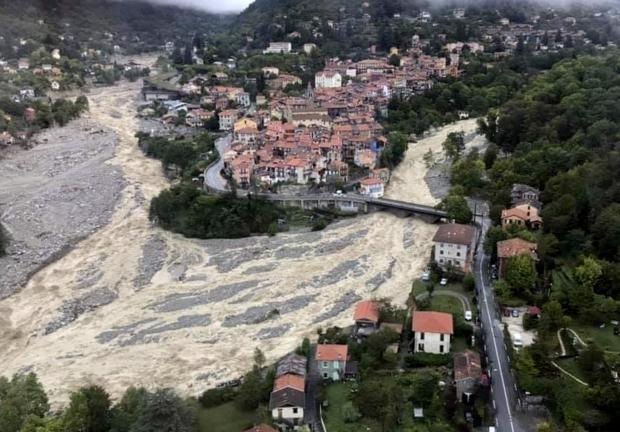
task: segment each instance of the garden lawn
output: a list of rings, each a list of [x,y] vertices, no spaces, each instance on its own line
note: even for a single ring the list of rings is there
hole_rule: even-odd
[[[240,432],[253,426],[257,420],[256,411],[245,411],[239,410],[233,402],[229,402],[224,404],[209,408],[200,408],[198,412],[199,432]]]
[[[588,343],[588,339],[592,339],[599,347],[605,351],[608,351],[620,353],[620,336],[615,336],[613,333],[613,325],[606,323],[605,327],[603,328],[596,326],[579,323],[570,324],[570,328],[576,332],[584,342]]]
[[[380,432],[380,426],[370,420],[363,419],[353,423],[345,423],[345,412],[354,405],[351,400],[353,393],[351,393],[352,384],[340,382],[329,385],[326,389],[326,398],[328,402],[328,407],[323,410],[323,418],[326,428],[330,432],[355,432],[359,431],[376,432]]]

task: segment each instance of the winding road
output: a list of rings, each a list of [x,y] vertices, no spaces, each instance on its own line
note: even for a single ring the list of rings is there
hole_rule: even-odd
[[[205,172],[205,184],[212,189],[223,192],[228,190],[227,180],[222,177],[221,172],[224,168],[224,162],[222,157],[229,147],[232,141],[232,134],[227,135],[227,136],[217,139],[215,143],[216,148],[220,156],[216,162],[207,168]]]

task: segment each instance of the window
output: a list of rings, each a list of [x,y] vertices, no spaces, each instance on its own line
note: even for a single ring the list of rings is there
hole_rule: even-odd
[[[442,243],[441,242],[440,247],[444,247],[444,243]]]
[[[439,348],[440,353],[443,353],[444,351],[444,346],[442,345],[440,345]]]
[[[327,368],[328,366],[328,362],[326,361],[321,362],[323,363],[323,368]]]
[[[440,255],[443,255],[444,253],[444,251],[442,250],[440,250]]]
[[[298,412],[298,408],[294,408],[292,409],[293,413],[293,414],[297,414]]]
[[[420,340],[424,340],[425,336],[425,334],[426,333],[422,332],[420,334]]]
[[[443,343],[444,339],[444,334],[440,334],[440,341],[442,341]]]
[[[324,379],[327,379],[328,377],[328,373],[324,372],[322,375]]]
[[[456,253],[457,257],[460,257],[462,255],[460,254],[462,253],[458,252]]]
[[[420,352],[424,352],[424,345],[425,344],[421,343],[419,344],[418,345],[418,351]]]
[[[444,259],[442,258],[438,261],[441,263],[445,262],[444,261]]]

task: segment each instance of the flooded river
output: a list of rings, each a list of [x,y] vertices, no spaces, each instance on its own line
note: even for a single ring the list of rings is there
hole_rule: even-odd
[[[271,361],[295,348],[305,336],[314,336],[319,327],[351,324],[353,305],[362,298],[389,298],[401,303],[406,299],[412,279],[418,276],[430,256],[431,240],[437,227],[414,218],[399,218],[387,213],[376,213],[336,223],[322,232],[290,234],[235,240],[190,240],[150,225],[147,216],[150,199],[169,185],[158,161],[147,159],[137,147],[134,135],[140,128],[134,112],[140,83],[124,83],[114,87],[99,89],[90,94],[91,119],[119,134],[114,157],[105,163],[114,165],[124,176],[124,188],[109,223],[79,243],[72,251],[35,274],[24,289],[0,302],[0,362],[6,375],[20,371],[36,371],[55,405],[67,401],[68,392],[88,383],[102,384],[116,398],[130,385],[167,386],[192,396],[219,382],[242,375],[250,366],[254,347],[260,347]],[[429,149],[439,154],[446,134],[455,130],[475,131],[475,122],[470,120],[443,128],[412,146],[388,189],[387,196],[431,205],[436,203],[424,180],[427,169],[421,158]]]

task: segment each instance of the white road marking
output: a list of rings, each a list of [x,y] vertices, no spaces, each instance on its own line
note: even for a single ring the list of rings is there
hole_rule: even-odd
[[[505,381],[502,370],[501,361],[499,356],[496,339],[493,336],[493,345],[495,352],[498,364],[499,373],[502,385],[507,411],[508,409],[508,416],[511,432],[515,432],[514,426],[512,418],[509,400],[507,394]],[[483,257],[479,261],[479,268],[480,280],[482,287],[482,292],[485,305],[485,308],[489,322],[492,322],[492,319],[488,305],[486,301],[486,288],[482,269]],[[492,334],[494,336],[494,333],[493,328],[491,328]],[[496,423],[498,421],[496,415]]]

